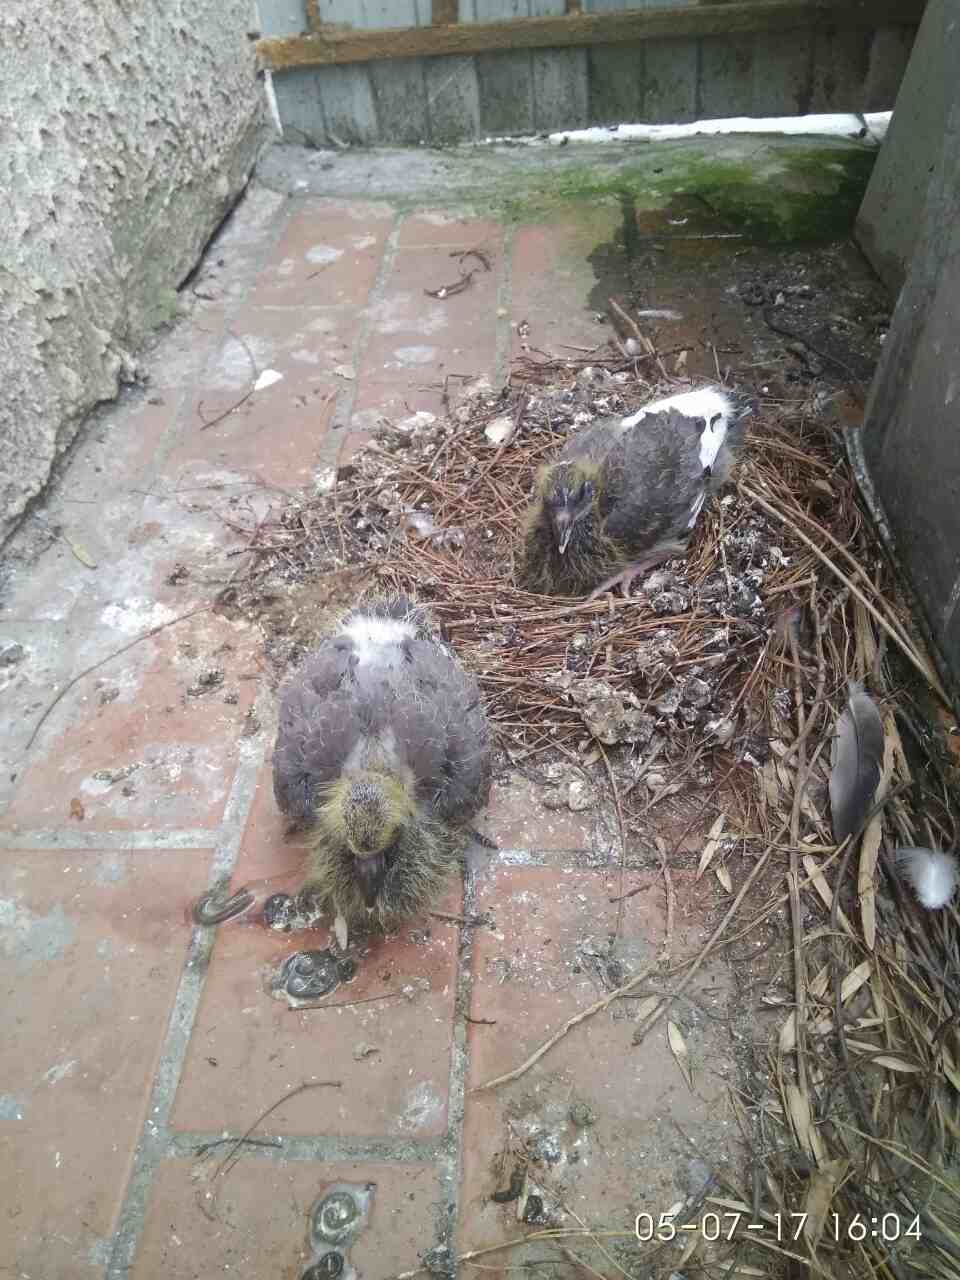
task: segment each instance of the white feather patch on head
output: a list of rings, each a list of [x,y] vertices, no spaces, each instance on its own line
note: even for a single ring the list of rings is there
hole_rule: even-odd
[[[402,620],[362,615],[353,619],[343,630],[343,634],[351,639],[355,647],[358,661],[363,664],[375,662],[385,657],[383,650],[398,647],[404,640],[416,638],[416,628],[413,623]]]
[[[700,460],[704,468],[713,466],[735,415],[735,405],[731,397],[714,387],[704,387],[693,391],[682,393],[661,399],[643,407],[633,415],[622,420],[622,428],[630,428],[648,415],[674,409],[687,417],[704,419],[707,425],[700,439]]]
[[[921,905],[930,910],[935,910],[946,906],[954,896],[960,876],[956,855],[923,848],[901,848],[896,851],[896,864],[909,881]]]

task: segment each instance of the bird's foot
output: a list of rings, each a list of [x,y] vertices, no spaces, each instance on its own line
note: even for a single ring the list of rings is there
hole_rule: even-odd
[[[634,579],[646,566],[641,564],[629,567],[618,574],[606,580],[591,592],[587,598],[588,602],[592,602],[602,595],[620,585],[623,597],[628,599],[630,587]]]

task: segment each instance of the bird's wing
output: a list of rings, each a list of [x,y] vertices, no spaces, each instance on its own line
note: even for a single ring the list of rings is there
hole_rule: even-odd
[[[476,682],[444,645],[428,639],[418,639],[407,645],[408,659],[404,674],[408,684],[393,708],[391,725],[400,751],[416,779],[419,793],[439,818],[458,818],[472,813],[485,801],[490,771],[488,727]]]
[[[309,657],[289,682],[281,695],[278,729],[273,762],[274,793],[280,809],[295,821],[305,822],[311,819],[315,810],[318,789],[334,779],[362,733],[363,725],[355,689],[355,655],[353,642],[339,636],[326,641]]]
[[[600,515],[604,522],[604,532],[630,552],[648,550],[660,542],[685,539],[703,503],[708,479],[700,460],[700,438],[704,424],[675,410],[647,416],[623,432],[605,459],[601,475]]]
[[[586,427],[580,429],[568,438],[558,456],[556,461],[588,461],[601,464],[621,437],[623,433],[622,421],[617,418],[609,417],[598,420]]]

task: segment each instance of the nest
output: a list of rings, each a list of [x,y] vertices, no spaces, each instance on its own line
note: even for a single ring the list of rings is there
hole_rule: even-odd
[[[512,762],[554,751],[586,766],[601,757],[627,828],[672,789],[685,791],[703,828],[719,813],[698,861],[730,893],[747,876],[710,947],[731,945],[789,907],[788,978],[772,973],[766,1007],[783,1012],[769,1059],[748,1064],[755,1086],[736,1099],[749,1166],[743,1186],[719,1188],[705,1208],[766,1225],[766,1231],[689,1252],[683,1274],[795,1275],[798,1264],[824,1277],[960,1275],[960,1194],[955,1176],[960,1120],[960,921],[953,906],[931,916],[919,907],[892,868],[897,844],[956,848],[956,770],[927,726],[926,696],[946,697],[910,625],[909,609],[865,514],[836,431],[813,402],[762,403],[751,419],[739,479],[702,518],[688,557],[648,576],[629,600],[572,601],[533,596],[513,585],[521,523],[538,467],[553,456],[568,434],[603,414],[621,414],[676,386],[658,355],[621,356],[548,362],[528,354],[503,394],[474,383],[444,420],[422,413],[385,428],[348,466],[320,478],[317,493],[292,499],[247,530],[251,568],[231,586],[233,603],[252,608],[259,596],[360,569],[378,591],[401,591],[427,603],[465,663],[478,675],[491,719]],[[879,806],[859,839],[838,848],[832,838],[827,793],[829,742],[851,678],[866,679],[883,712],[888,750]],[[748,922],[731,923],[744,900],[752,913]],[[670,778],[642,788],[663,764]]]

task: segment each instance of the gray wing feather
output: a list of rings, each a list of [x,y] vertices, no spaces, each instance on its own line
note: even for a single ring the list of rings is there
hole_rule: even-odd
[[[881,717],[874,702],[855,681],[850,681],[848,706],[838,719],[831,751],[831,771],[829,781],[832,821],[835,839],[839,842],[857,831],[870,809],[881,774],[885,742]]]
[[[644,418],[620,435],[608,452],[602,468],[600,513],[604,521],[604,531],[629,551],[643,551],[662,541],[686,538],[692,511],[709,482],[699,457],[699,439],[705,423],[672,410]]]

